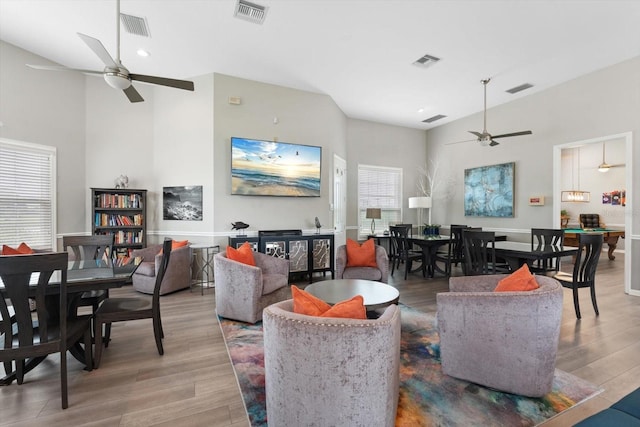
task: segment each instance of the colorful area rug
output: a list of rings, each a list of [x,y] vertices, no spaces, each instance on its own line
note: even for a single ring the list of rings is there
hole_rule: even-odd
[[[556,370],[552,392],[541,398],[531,398],[499,392],[442,374],[439,356],[439,337],[434,324],[434,316],[401,305],[401,349],[400,396],[396,426],[535,426],[596,395],[603,390],[599,387],[561,370]],[[252,427],[267,426],[264,377],[263,338],[261,323],[254,325],[218,318],[242,394]]]

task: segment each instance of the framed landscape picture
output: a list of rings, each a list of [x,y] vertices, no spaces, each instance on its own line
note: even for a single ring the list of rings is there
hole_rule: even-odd
[[[465,169],[464,176],[464,206],[465,216],[494,217],[514,217],[514,176],[515,162]]]
[[[202,186],[177,186],[175,187],[163,187],[163,220],[203,221],[203,197]]]

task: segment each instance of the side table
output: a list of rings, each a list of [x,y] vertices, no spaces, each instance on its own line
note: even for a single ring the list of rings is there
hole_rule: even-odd
[[[213,260],[214,255],[220,252],[220,245],[198,244],[192,244],[191,246],[194,257],[192,270],[197,273],[195,278],[192,278],[190,289],[191,291],[195,285],[200,285],[201,289],[201,295],[204,295],[204,288],[214,287]]]

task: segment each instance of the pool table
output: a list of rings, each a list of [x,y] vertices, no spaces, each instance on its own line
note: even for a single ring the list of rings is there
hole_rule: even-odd
[[[608,256],[611,261],[615,259],[613,253],[617,245],[619,236],[624,238],[625,234],[624,230],[618,230],[603,228],[590,228],[584,229],[566,228],[564,231],[564,245],[569,246],[578,246],[578,235],[582,233],[601,233],[604,237],[604,242],[608,244],[609,247],[608,252]]]

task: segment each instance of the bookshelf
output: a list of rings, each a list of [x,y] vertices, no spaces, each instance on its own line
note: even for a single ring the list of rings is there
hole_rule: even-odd
[[[92,188],[92,233],[98,235],[114,235],[114,245],[112,253],[115,258],[129,257],[132,250],[146,247],[147,233],[146,200],[147,190],[133,189],[116,189]]]

